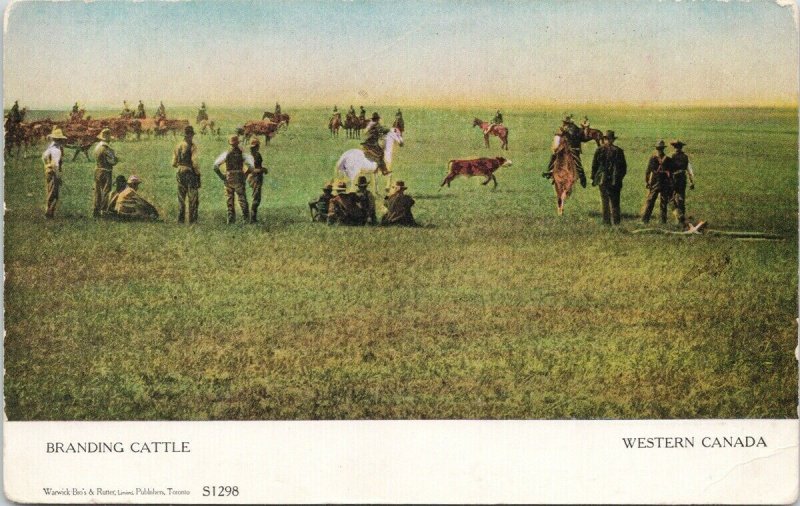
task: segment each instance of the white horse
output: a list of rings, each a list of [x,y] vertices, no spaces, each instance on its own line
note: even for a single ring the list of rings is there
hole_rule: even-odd
[[[377,195],[377,179],[376,172],[378,167],[377,163],[369,160],[361,149],[350,149],[343,154],[336,163],[334,170],[334,178],[340,175],[346,176],[350,180],[352,188],[359,175],[372,176],[373,190]],[[396,128],[391,128],[385,137],[384,160],[388,171],[387,190],[391,184],[391,167],[394,147],[397,143],[401,148],[404,144],[402,133]]]

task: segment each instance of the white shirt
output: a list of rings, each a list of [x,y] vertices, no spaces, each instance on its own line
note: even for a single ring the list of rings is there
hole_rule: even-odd
[[[42,156],[42,159],[45,165],[45,170],[53,170],[60,169],[60,164],[62,156],[61,150],[53,141],[44,152]]]
[[[214,170],[219,169],[220,165],[225,162],[227,156],[230,150],[225,150],[222,154],[218,156],[214,163]],[[254,159],[251,154],[243,152],[244,164],[252,171],[254,167]]]

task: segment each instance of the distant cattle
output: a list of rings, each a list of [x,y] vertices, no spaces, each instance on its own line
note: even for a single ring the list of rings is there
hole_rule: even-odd
[[[486,180],[481,184],[485,185],[492,181],[494,182],[494,187],[497,188],[497,181],[494,172],[503,166],[510,166],[512,162],[502,157],[494,158],[480,158],[464,160],[450,160],[448,163],[448,173],[439,187],[446,185],[449,187],[451,182],[456,176],[463,175],[468,177],[475,176],[485,176]]]
[[[285,123],[277,123],[269,121],[247,121],[242,128],[243,134],[248,141],[250,137],[254,135],[265,135],[265,144],[269,143],[269,141],[277,132],[280,126]]]

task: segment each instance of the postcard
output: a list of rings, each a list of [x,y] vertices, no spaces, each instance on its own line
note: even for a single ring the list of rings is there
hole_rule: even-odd
[[[798,494],[798,6],[792,1],[421,1],[417,0],[19,1],[5,7],[3,46],[4,163],[4,492],[18,503],[680,503],[717,504],[792,503]]]

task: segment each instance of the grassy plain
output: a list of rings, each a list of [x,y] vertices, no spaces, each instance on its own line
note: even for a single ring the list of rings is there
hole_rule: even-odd
[[[121,162],[116,173],[137,173],[144,181],[141,191],[163,211],[165,223],[138,224],[97,221],[91,218],[92,167],[85,159],[65,163],[65,186],[56,221],[43,219],[42,145],[26,159],[8,159],[5,169],[5,321],[6,413],[10,420],[401,419],[494,418],[779,418],[796,416],[797,368],[793,353],[797,334],[797,109],[585,109],[596,127],[615,129],[630,165],[622,196],[623,224],[613,230],[600,224],[598,189],[578,187],[558,218],[551,186],[539,176],[548,161],[550,140],[563,110],[505,111],[513,166],[499,170],[497,191],[480,185],[477,179],[457,179],[450,189],[437,190],[449,158],[500,155],[496,138],[487,150],[477,129],[469,127],[474,114],[488,118],[490,111],[405,109],[406,145],[399,150],[393,167],[417,201],[418,229],[336,228],[310,223],[306,201],[316,197],[339,155],[358,141],[329,138],[326,109],[289,110],[293,123],[264,150],[269,172],[260,225],[226,225],[222,185],[210,170],[214,157],[226,147],[225,137],[197,136],[204,174],[199,225],[176,225],[175,176],[169,162],[175,139],[115,142]],[[697,173],[697,189],[688,195],[688,214],[719,229],[765,231],[784,236],[780,242],[632,234],[645,195],[644,168],[655,141],[681,137]],[[210,110],[226,134],[261,110]],[[194,110],[170,110],[170,116],[191,118]],[[586,144],[583,161],[588,166],[595,146]],[[395,107],[377,108],[391,118]]]

